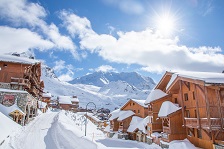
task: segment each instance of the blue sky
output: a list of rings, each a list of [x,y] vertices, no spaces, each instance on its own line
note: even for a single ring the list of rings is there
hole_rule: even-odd
[[[35,54],[36,58],[41,60],[47,65],[53,68],[58,77],[63,81],[68,81],[85,74],[97,71],[107,71],[126,72],[135,71],[146,76],[151,76],[155,81],[159,80],[162,74],[166,71],[178,71],[182,70],[193,71],[208,71],[221,72],[224,68],[224,57],[223,53],[224,45],[224,33],[223,29],[224,23],[224,1],[222,0],[153,0],[68,0],[64,1],[60,0],[49,1],[43,0],[0,0],[0,37],[1,53],[24,52],[29,51]]]

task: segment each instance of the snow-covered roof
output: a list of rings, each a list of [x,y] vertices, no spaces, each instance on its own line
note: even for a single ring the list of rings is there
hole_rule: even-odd
[[[125,111],[120,111],[119,116],[117,120],[120,121],[121,121],[135,114],[133,111],[129,110]]]
[[[33,64],[40,63],[40,61],[33,59],[28,59],[30,58],[16,56],[10,55],[0,55],[0,61],[7,62],[18,63],[29,64]]]
[[[140,105],[144,107],[147,107],[147,105],[145,105],[145,101],[147,100],[143,100],[131,99],[132,100]]]
[[[3,106],[5,105],[0,104],[0,113],[1,111],[4,115],[9,116],[10,114],[11,113],[15,111],[17,111],[23,114],[24,115],[26,114],[15,104],[9,107]]]
[[[6,89],[0,88],[0,92],[4,92],[17,93],[29,93],[26,91],[20,90],[16,90]]]
[[[46,108],[47,104],[47,103],[40,101],[38,101],[38,108],[42,109],[45,108]]]
[[[146,104],[152,103],[151,102],[166,96],[169,95],[165,93],[159,89],[155,89],[150,92],[152,93],[150,93],[145,101],[145,105]]]
[[[61,96],[57,97],[59,98],[59,103],[62,104],[72,104],[71,99],[71,97],[69,96]]]
[[[97,122],[103,122],[97,118],[93,113],[87,113],[87,116],[91,117],[93,119]]]
[[[175,112],[181,109],[181,107],[179,107],[173,103],[169,101],[164,101],[161,106],[160,110],[158,114],[159,117],[166,117],[170,114]]]
[[[79,102],[79,101],[78,97],[71,97],[71,101],[74,102]]]
[[[167,86],[168,89],[169,87],[178,76],[192,79],[197,80],[205,81],[203,82],[210,84],[208,83],[215,84],[224,84],[224,73],[208,72],[202,72],[186,71],[182,71],[178,72],[173,72],[173,74],[170,81],[169,82]]]
[[[110,116],[109,120],[113,120],[117,118],[118,118],[119,121],[121,121],[135,114],[134,112],[130,110],[124,111],[123,111],[119,109],[118,109],[116,110],[115,110],[110,113],[111,117]]]
[[[147,132],[147,130],[145,129],[147,125],[147,124],[149,121],[149,116],[148,116],[145,118],[141,118],[137,116],[133,116],[131,121],[130,124],[129,129],[128,127],[127,132],[133,132],[137,129],[141,130],[142,132],[146,134]]]
[[[51,93],[43,93],[42,97],[51,97]]]

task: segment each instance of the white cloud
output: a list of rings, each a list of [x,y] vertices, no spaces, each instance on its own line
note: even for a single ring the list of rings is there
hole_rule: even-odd
[[[96,71],[107,72],[112,71],[116,71],[116,69],[109,65],[103,65],[99,66],[99,67],[94,70]]]
[[[25,28],[17,28],[19,29],[4,26],[0,26],[0,37],[1,53],[5,53],[16,52],[20,53],[25,52],[30,49],[40,49],[41,51],[49,49],[54,47],[54,45],[51,41],[45,40],[39,35],[36,33],[29,30]]]
[[[65,82],[71,81],[75,78],[73,78],[73,74],[67,73],[65,74],[63,74],[58,77],[58,78],[60,81]]]
[[[47,39],[53,43],[54,43],[54,48],[57,48],[57,50],[69,50],[72,54],[75,59],[79,59],[79,57],[76,51],[76,47],[73,42],[71,38],[67,36],[61,35],[58,28],[55,24],[51,23],[49,26],[44,20],[47,15],[47,13],[44,8],[44,7],[37,3],[27,2],[27,0],[15,0],[17,1],[11,0],[1,0],[0,3],[0,18],[8,21],[12,23],[11,25],[16,26],[21,26],[28,25],[28,29],[29,27],[32,32],[36,31],[36,33],[43,34],[44,37],[45,35]]]
[[[55,66],[53,68],[54,71],[59,73],[64,69],[66,69],[65,62],[66,61],[60,60],[59,61],[55,61]]]
[[[106,34],[98,34],[93,31],[89,22],[88,25],[85,22],[81,31],[79,26],[77,29],[76,27],[70,19],[72,15],[72,17],[76,16],[76,18],[83,19],[75,15],[76,14],[66,13],[65,19],[67,30],[72,34],[76,34],[80,33],[79,37],[80,39],[80,47],[89,51],[97,53],[106,60],[113,62],[131,64],[138,64],[143,66],[143,70],[154,72],[159,72],[167,70],[180,70],[205,71],[219,71],[223,70],[224,62],[224,56],[219,52],[223,51],[218,47],[207,47],[203,46],[199,47],[188,47],[184,45],[180,45],[178,37],[172,38],[168,38],[161,36],[149,28],[142,31],[137,32],[133,31],[127,32],[117,32],[118,37],[116,39],[114,36]]]

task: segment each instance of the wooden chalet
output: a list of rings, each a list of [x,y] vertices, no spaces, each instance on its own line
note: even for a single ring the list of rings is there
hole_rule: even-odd
[[[41,101],[47,103],[48,107],[50,104],[52,95],[50,94],[52,93],[43,93]]]
[[[73,112],[77,112],[79,107],[79,100],[77,96],[72,96],[71,101],[72,102],[71,109]]]
[[[162,104],[159,112],[158,115],[162,120],[162,127],[163,131],[161,134],[162,137],[161,140],[166,142],[170,142],[174,140],[182,140],[186,138],[186,132],[184,127],[182,127],[182,122],[181,120],[183,119],[182,115],[181,106],[180,108],[178,104],[175,104],[170,101],[164,101]]]
[[[182,122],[182,126],[185,130],[186,135],[188,140],[196,146],[203,148],[213,148],[213,146],[222,146],[219,144],[223,144],[224,136],[224,130],[223,132],[224,125],[223,121],[224,111],[224,73],[198,72],[175,72],[177,73],[166,72],[162,79],[156,87],[166,92],[167,94],[172,95],[172,102],[177,104],[182,107],[181,110],[182,118],[178,125]],[[164,127],[163,131],[168,134],[175,131],[175,129],[182,130],[182,128],[175,126],[171,126],[171,116],[174,117],[175,113],[167,117],[169,121],[169,128],[170,129],[166,130],[167,126]],[[183,134],[178,135],[177,133],[173,138],[162,137],[162,139],[168,141],[174,139],[181,139]],[[164,124],[166,123],[164,120]]]
[[[127,139],[136,132],[132,132],[128,133],[127,130],[129,128],[131,120],[132,120],[132,116],[136,116],[141,118],[145,118],[147,116],[148,112],[147,113],[148,108],[147,107],[144,103],[145,103],[145,100],[142,100],[130,99],[118,110],[113,111],[111,114],[112,116],[108,119],[110,120],[111,132],[113,133],[117,131],[119,132],[118,134],[118,138],[123,138]],[[133,138],[132,136],[131,138]]]
[[[159,119],[158,114],[161,106],[164,101],[170,101],[172,97],[161,90],[159,89],[155,89],[151,91],[151,92],[147,98],[145,102],[146,105],[148,105],[148,112],[149,120],[147,126],[147,142],[150,144],[154,142],[158,142],[156,138],[152,134],[156,132],[162,132],[163,130],[162,123],[162,119]]]
[[[23,119],[23,122],[28,122],[30,118],[31,118],[36,115],[37,107],[37,99],[40,99],[42,96],[44,86],[44,82],[40,80],[41,72],[41,64],[40,62],[36,60],[23,57],[22,56],[21,58],[19,54],[16,54],[12,55],[0,55],[0,87],[1,89],[5,89],[8,91],[2,91],[2,103],[4,106],[5,102],[3,101],[12,101],[17,104],[20,109],[24,112],[25,116],[19,116],[19,120]],[[11,97],[14,97],[14,100],[11,100]],[[21,100],[18,100],[18,97],[21,97]],[[14,114],[18,116],[18,112]],[[24,93],[20,93],[24,91],[26,92]],[[26,96],[23,99],[22,96]],[[8,106],[10,105],[5,105]]]
[[[72,97],[68,96],[58,96],[58,104],[60,109],[66,110],[70,110],[72,106],[72,103],[70,99]]]
[[[1,67],[0,76],[1,88],[8,88],[7,86],[9,85],[9,88],[14,90],[25,90],[33,96],[38,98],[42,97],[43,90],[44,86],[44,82],[40,80],[41,72],[41,64],[40,62],[36,60],[18,56],[8,55],[3,55],[1,56],[0,57],[0,69]]]

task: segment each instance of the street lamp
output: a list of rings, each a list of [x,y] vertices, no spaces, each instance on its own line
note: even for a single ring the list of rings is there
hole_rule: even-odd
[[[93,102],[89,102],[88,104],[87,102],[86,109],[86,116],[85,129],[85,135],[86,137],[87,124],[87,106],[92,103],[95,107],[96,110],[96,106]]]

